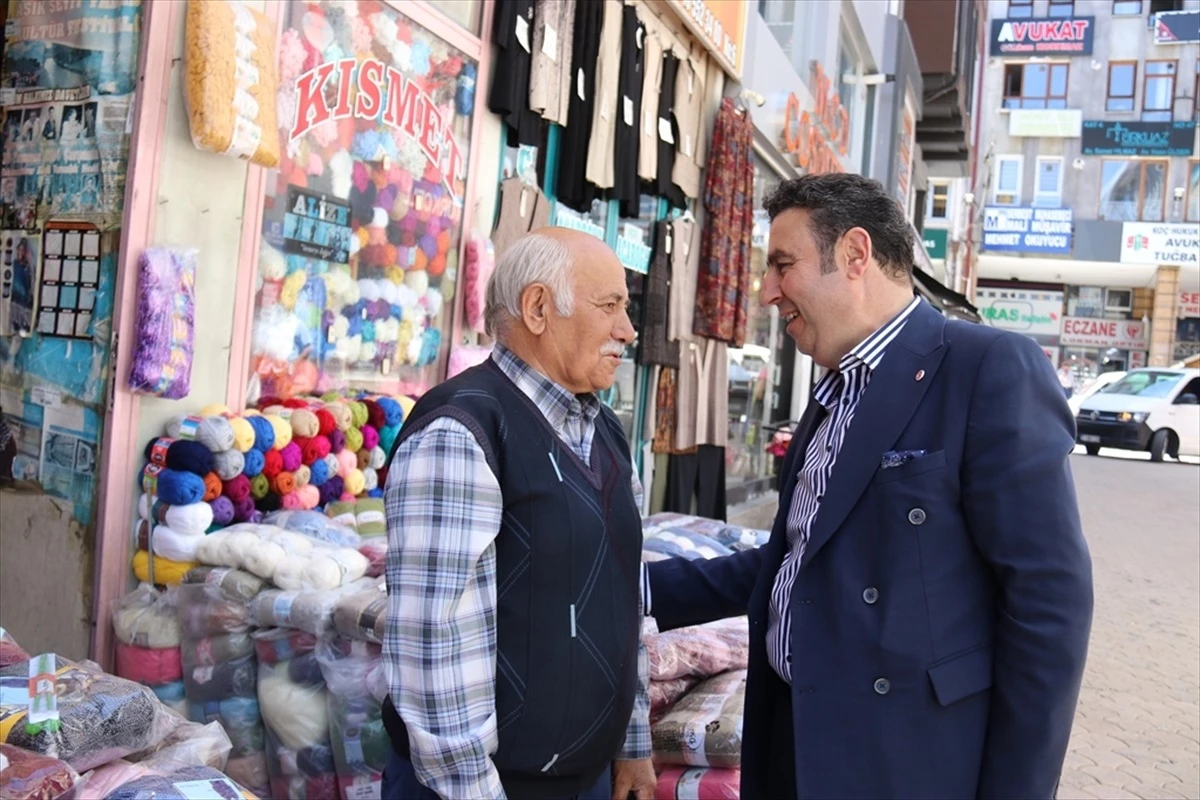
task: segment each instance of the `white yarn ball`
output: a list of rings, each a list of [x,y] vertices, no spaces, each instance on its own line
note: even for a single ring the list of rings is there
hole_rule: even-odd
[[[369,566],[369,560],[359,552],[351,548],[340,547],[334,550],[329,556],[339,567],[343,574],[341,582],[348,583],[359,579],[364,576]]]
[[[283,548],[286,553],[307,556],[313,551],[313,542],[303,535],[282,529],[278,529],[270,534],[270,539]]]
[[[343,576],[343,571],[338,562],[328,556],[322,555],[310,560],[303,573],[303,581],[308,587],[318,590],[326,590],[335,588],[341,585]]]
[[[273,583],[280,588],[289,591],[297,591],[305,588],[304,573],[310,560],[305,556],[293,554],[285,554],[276,566],[272,579]]]
[[[259,677],[258,692],[260,707],[263,719],[285,747],[295,750],[313,746],[328,738],[328,716],[326,691],[294,683],[288,678],[285,670],[263,669]]]
[[[248,549],[243,556],[243,567],[257,576],[270,580],[273,576],[276,568],[286,554],[282,547],[272,541],[259,540],[256,544]]]
[[[413,291],[418,297],[423,295],[429,290],[429,276],[427,272],[423,270],[413,270],[406,273],[405,278],[405,282]]]
[[[243,530],[230,532],[220,548],[220,564],[234,568],[239,568],[243,566],[246,554],[259,542],[259,538],[253,533]]]
[[[369,302],[372,302],[380,299],[381,293],[380,287],[376,281],[366,278],[358,280],[358,285],[361,298]]]
[[[223,543],[229,535],[226,531],[218,531],[207,535],[198,544],[196,550],[196,560],[207,565],[222,565]]]

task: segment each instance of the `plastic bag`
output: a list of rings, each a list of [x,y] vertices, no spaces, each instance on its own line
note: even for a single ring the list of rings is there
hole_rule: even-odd
[[[60,760],[41,755],[7,744],[0,744],[0,798],[7,800],[74,800],[80,797],[78,792],[82,781],[80,775],[68,764]]]
[[[315,540],[338,546],[356,548],[361,544],[361,538],[355,529],[339,523],[318,511],[292,511],[288,510],[270,513],[262,520],[265,524],[277,526],[289,531],[302,534]]]
[[[219,770],[224,769],[232,749],[232,742],[219,722],[206,723],[184,722],[167,735],[162,742],[152,748],[129,756],[127,760],[147,769],[162,774],[166,774],[188,767],[206,766]]]
[[[18,645],[16,641],[4,628],[0,627],[0,667],[4,667],[17,662],[26,661],[30,660],[30,655],[22,648]]]
[[[386,619],[388,607],[388,598],[385,579],[378,578],[374,586],[342,597],[334,608],[333,621],[335,632],[343,637],[382,644],[386,629]]]
[[[67,762],[77,771],[84,772],[158,743],[183,720],[165,708],[149,688],[98,670],[88,668],[52,654],[44,654],[0,669],[0,741]],[[53,683],[53,694],[39,695],[37,705],[31,707],[29,692],[30,683]]]
[[[267,168],[277,167],[281,156],[276,119],[276,53],[273,27],[263,14],[235,0],[189,0],[186,21],[186,97],[192,141],[197,148],[244,159]]]
[[[207,536],[197,549],[197,557],[202,563],[241,569],[270,581],[282,589],[292,591],[306,589],[329,589],[344,585],[363,577],[368,566],[368,560],[353,548],[336,546],[272,525],[253,523],[241,523]]]
[[[371,796],[372,789],[377,797],[379,784],[391,750],[391,744],[382,719],[382,701],[387,692],[380,647],[374,644],[340,638],[321,641],[316,651],[328,689],[330,737],[341,797]]]
[[[176,603],[177,597],[174,589],[161,591],[144,582],[114,603],[112,614],[114,633],[117,640],[131,646],[149,648],[163,648],[178,647],[181,639]]]
[[[198,251],[193,248],[152,247],[143,251],[138,260],[138,300],[135,344],[129,380],[130,390],[170,399],[185,398],[190,390],[190,373],[192,360],[195,316],[194,286]]]
[[[281,627],[292,628],[319,636],[330,635],[334,632],[333,618],[335,606],[343,597],[375,589],[375,580],[368,578],[362,578],[355,582],[335,589],[294,591],[266,590],[255,597],[251,604],[251,620],[259,627]]]
[[[672,711],[652,727],[653,754],[660,763],[728,768],[740,767],[746,670],[738,670],[713,677],[701,683],[678,702]]]
[[[665,681],[688,676],[706,678],[733,670],[744,669],[748,666],[749,648],[748,618],[739,617],[698,626],[649,635],[645,637],[652,681]]]
[[[740,769],[717,769],[670,766],[664,769],[658,777],[655,797],[660,798],[692,798],[692,800],[740,800]]]
[[[733,554],[733,550],[721,544],[714,539],[703,534],[686,530],[660,530],[647,537],[642,548],[654,550],[659,542],[669,543],[679,548],[678,554],[691,558],[697,558],[710,559]]]
[[[652,724],[656,722],[672,710],[678,701],[700,682],[700,678],[693,676],[688,676],[664,681],[650,681],[649,686],[649,693],[651,705],[650,719]]]
[[[191,767],[166,775],[145,775],[128,782],[108,794],[105,800],[143,800],[148,797],[157,800],[191,800],[198,797],[242,798],[242,800],[259,800],[259,795],[241,786],[230,776],[208,767]]]

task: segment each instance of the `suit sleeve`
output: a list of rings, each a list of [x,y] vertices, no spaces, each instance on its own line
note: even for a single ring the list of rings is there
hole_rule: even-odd
[[[1042,350],[1030,339],[1014,335],[998,338],[984,354],[971,401],[963,467],[963,504],[969,531],[992,571],[1000,594],[996,622],[991,710],[978,796],[1053,798],[1064,761],[1085,664],[1093,607],[1091,559],[1083,536],[1069,457],[1075,442],[1075,425],[1060,386]]]
[[[762,561],[761,548],[709,560],[692,560],[676,558],[648,564],[650,605],[645,613],[655,617],[660,631],[701,624],[730,617],[745,615]]]

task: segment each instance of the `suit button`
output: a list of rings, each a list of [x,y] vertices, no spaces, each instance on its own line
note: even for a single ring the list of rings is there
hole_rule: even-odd
[[[880,695],[885,695],[889,693],[891,687],[889,679],[883,678],[879,678],[874,683],[873,687],[875,692]]]
[[[926,520],[926,512],[920,508],[912,508],[908,514],[908,520],[912,525],[917,526],[923,524]]]
[[[863,601],[868,604],[873,604],[877,602],[879,595],[878,590],[874,587],[868,587],[862,591],[862,595]]]

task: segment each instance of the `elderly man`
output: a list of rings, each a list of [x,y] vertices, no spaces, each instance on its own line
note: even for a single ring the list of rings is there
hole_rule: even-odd
[[[415,406],[396,445],[387,482],[389,624],[384,649],[391,693],[383,715],[395,751],[384,774],[383,798],[484,800],[491,798],[603,800],[652,797],[655,779],[650,761],[648,667],[640,636],[642,613],[640,486],[635,477],[622,426],[594,394],[612,385],[624,348],[633,340],[624,270],[612,251],[592,236],[550,227],[524,237],[504,252],[488,285],[486,320],[498,343],[490,360],[432,389]]]

